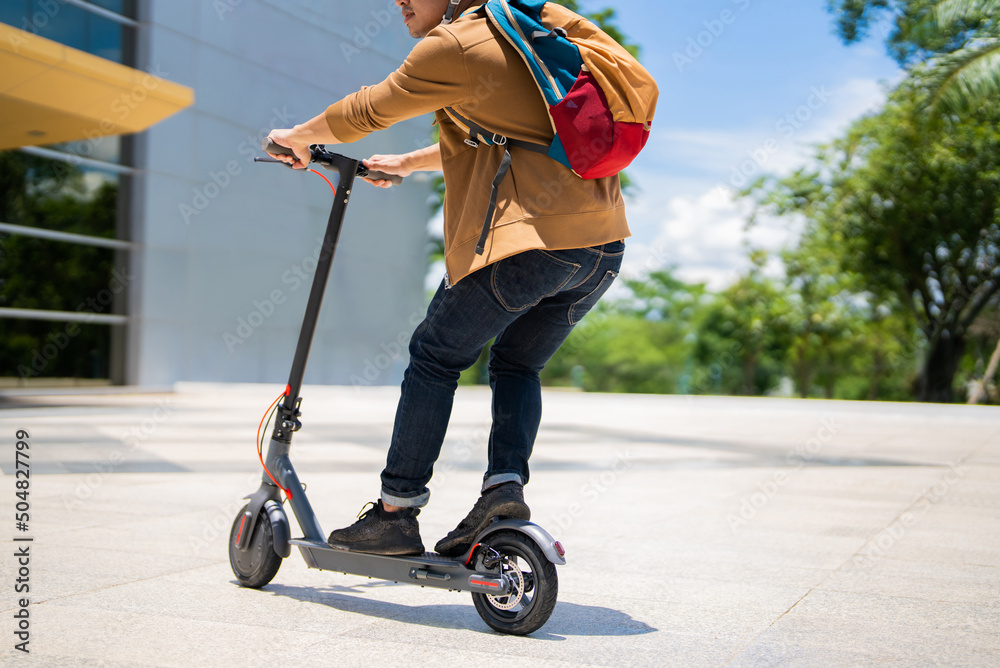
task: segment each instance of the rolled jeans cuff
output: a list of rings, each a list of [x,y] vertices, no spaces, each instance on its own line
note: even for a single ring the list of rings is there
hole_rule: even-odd
[[[484,492],[491,487],[508,482],[516,482],[524,486],[524,479],[517,473],[498,473],[485,478],[483,483],[482,490]]]
[[[415,496],[407,497],[396,496],[383,487],[381,490],[381,498],[383,502],[395,506],[405,508],[421,508],[427,505],[430,494],[429,490],[421,493]]]

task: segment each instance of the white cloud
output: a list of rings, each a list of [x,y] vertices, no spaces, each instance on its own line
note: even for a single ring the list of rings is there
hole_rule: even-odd
[[[842,134],[852,122],[871,112],[878,111],[886,101],[886,90],[882,84],[872,79],[850,79],[831,91],[828,100],[803,123],[803,127],[790,138],[790,142],[806,147],[819,143],[828,142]],[[801,107],[795,110],[789,110],[790,114],[797,113]]]
[[[657,236],[648,243],[636,239],[630,243],[623,271],[628,277],[638,277],[649,271],[675,264],[677,277],[688,282],[696,283],[705,282],[712,291],[724,288],[749,266],[747,246],[776,250],[793,242],[800,233],[801,225],[795,220],[762,217],[749,231],[745,226],[751,212],[749,203],[734,199],[727,188],[717,186],[696,197],[677,196],[669,201]],[[769,270],[775,272],[773,263]]]
[[[803,91],[799,102],[775,113],[773,118],[748,127],[731,130],[696,128],[664,128],[652,134],[651,159],[636,161],[639,167],[656,167],[665,163],[664,157],[669,155],[669,162],[708,172],[717,184],[724,183],[738,188],[749,179],[766,172],[784,174],[808,162],[816,144],[828,142],[840,135],[851,122],[880,107],[886,98],[882,85],[871,79],[851,79],[833,88],[822,85],[814,85]]]
[[[803,93],[801,104],[783,111],[768,123],[738,130],[719,130],[668,128],[650,138],[657,156],[639,160],[629,171],[642,190],[627,208],[633,233],[626,259],[626,273],[633,276],[667,265],[676,265],[678,277],[690,282],[706,282],[712,290],[727,286],[749,266],[746,249],[747,244],[773,252],[793,243],[801,232],[801,221],[763,217],[749,232],[744,228],[751,212],[748,203],[732,200],[731,189],[743,187],[763,173],[785,175],[810,162],[816,144],[830,141],[841,135],[851,122],[883,105],[886,96],[883,86],[872,79],[851,79],[836,87],[813,86]],[[662,156],[670,156],[670,173],[680,172],[685,165],[702,174],[672,182]],[[768,270],[776,272],[776,262],[772,262]]]

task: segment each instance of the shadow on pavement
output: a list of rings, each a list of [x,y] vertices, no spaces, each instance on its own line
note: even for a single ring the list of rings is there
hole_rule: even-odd
[[[264,587],[261,591],[306,602],[321,604],[342,611],[429,627],[457,629],[494,633],[479,617],[471,601],[466,597],[462,603],[442,605],[406,605],[382,601],[364,596],[363,589],[403,586],[407,585],[379,581],[355,586],[306,587],[271,584]],[[626,636],[647,634],[658,630],[639,620],[634,619],[626,613],[609,608],[565,602],[558,602],[551,618],[541,629],[529,637],[544,640],[564,640],[566,636]]]

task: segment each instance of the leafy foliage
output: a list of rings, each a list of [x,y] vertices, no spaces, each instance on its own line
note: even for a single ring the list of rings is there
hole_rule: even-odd
[[[631,297],[609,305],[601,304],[580,323],[543,371],[543,380],[549,384],[572,385],[595,391],[623,391],[653,393],[682,392],[691,379],[685,379],[685,363],[693,355],[694,335],[703,310],[704,285],[691,285],[677,279],[670,268],[653,272],[644,280],[626,281]]]
[[[894,29],[887,39],[891,51],[898,62],[907,68],[924,95],[923,104],[933,112],[968,113],[982,102],[1000,94],[1000,0],[828,0],[830,9],[836,14],[840,36],[848,43],[857,41],[866,35],[873,21],[889,15],[895,19]]]
[[[1000,39],[991,38],[975,41],[958,51],[937,57],[933,63],[919,72],[929,96],[929,105],[931,109],[941,108],[962,115],[971,113],[974,107],[983,101],[1000,95]]]
[[[775,389],[781,380],[782,330],[777,325],[787,305],[781,294],[781,287],[762,273],[767,256],[759,252],[752,254],[752,265],[749,271],[709,302],[699,331],[695,333],[695,366],[689,391],[695,393],[758,395]]]
[[[803,247],[829,248],[835,258],[835,270],[855,276],[869,301],[901,304],[909,310],[927,343],[918,393],[923,400],[951,401],[956,370],[965,351],[967,331],[985,307],[996,302],[1000,282],[1000,103],[983,104],[965,117],[930,118],[919,113],[922,94],[912,86],[903,85],[881,113],[857,121],[846,137],[820,153],[819,169],[803,169],[782,180],[765,180],[758,186],[762,203],[773,206],[778,213],[802,213],[810,221]]]
[[[542,372],[542,381],[551,386],[573,387],[589,391],[735,395],[755,396],[795,391],[801,396],[903,400],[912,398],[911,388],[916,360],[912,321],[900,310],[841,288],[852,281],[840,276],[829,282],[830,271],[818,275],[825,288],[802,291],[802,274],[781,279],[764,275],[765,255],[755,251],[751,268],[731,286],[717,293],[708,292],[703,284],[685,283],[669,268],[651,272],[644,279],[626,280],[627,294],[613,301],[604,301],[582,321]],[[476,370],[465,377],[466,382],[485,382],[485,355]],[[829,303],[829,293],[838,295]]]

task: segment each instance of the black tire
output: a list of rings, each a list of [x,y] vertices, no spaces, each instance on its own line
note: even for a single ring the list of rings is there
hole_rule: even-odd
[[[260,588],[269,583],[279,570],[283,559],[275,553],[271,525],[266,515],[262,512],[257,522],[246,551],[242,551],[235,545],[243,515],[247,509],[245,505],[236,516],[229,538],[229,552],[231,567],[240,585],[249,588]]]
[[[520,571],[523,585],[506,597],[495,597],[487,594],[473,593],[472,598],[477,611],[483,620],[492,628],[501,633],[517,635],[527,635],[541,628],[549,618],[556,604],[558,585],[556,569],[535,542],[522,533],[514,531],[501,531],[488,537],[484,542],[495,550],[508,557],[508,565],[503,567],[505,572],[516,569]]]

